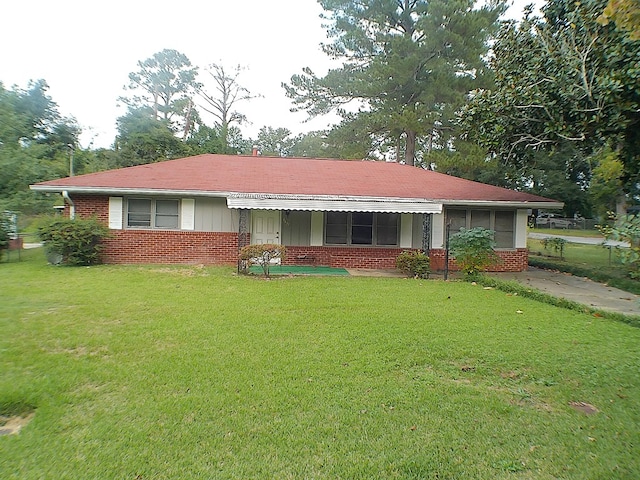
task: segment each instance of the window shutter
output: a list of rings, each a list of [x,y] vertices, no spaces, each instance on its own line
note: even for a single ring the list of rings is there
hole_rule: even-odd
[[[109,197],[109,215],[108,224],[110,229],[122,229],[123,223],[123,197]]]
[[[195,230],[195,199],[181,199],[181,223],[180,228],[183,230]]]

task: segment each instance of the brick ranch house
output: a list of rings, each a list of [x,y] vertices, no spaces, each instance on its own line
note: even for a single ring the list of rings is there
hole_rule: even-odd
[[[287,247],[286,264],[316,265],[353,268],[394,268],[396,256],[404,250],[419,249],[429,252],[434,270],[444,269],[446,224],[452,231],[480,226],[494,230],[498,253],[503,261],[494,268],[500,271],[521,271],[527,268],[526,230],[528,209],[560,209],[562,203],[542,197],[488,185],[396,163],[205,154],[191,157],[42,182],[31,186],[34,191],[63,194],[67,216],[84,218],[94,216],[108,224],[112,235],[106,242],[103,258],[106,263],[236,264],[239,247],[251,243],[281,243]]]

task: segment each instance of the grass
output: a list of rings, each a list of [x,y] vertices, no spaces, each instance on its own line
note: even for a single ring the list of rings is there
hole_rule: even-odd
[[[631,278],[627,275],[625,267],[619,261],[616,248],[605,248],[599,245],[588,245],[573,243],[567,243],[564,248],[564,259],[560,260],[560,253],[551,248],[545,249],[541,241],[534,239],[528,239],[528,246],[530,250],[529,265],[541,268],[558,270],[580,276],[587,277],[597,282],[604,283],[631,293],[640,295],[640,281]]]
[[[380,479],[457,478],[491,479],[632,478],[640,477],[640,387],[639,328],[465,283],[393,278],[305,277],[271,279],[234,276],[232,269],[152,266],[48,267],[40,250],[25,252],[22,262],[0,263],[0,414],[35,412],[33,420],[17,435],[0,436],[0,479],[70,478],[107,479],[257,478]],[[570,405],[593,405],[598,411],[588,416]]]

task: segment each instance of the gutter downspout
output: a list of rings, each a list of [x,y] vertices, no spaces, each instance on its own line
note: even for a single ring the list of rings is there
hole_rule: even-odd
[[[64,190],[63,192],[62,190],[62,195],[65,200],[69,205],[70,209],[70,218],[71,220],[75,219],[75,205],[68,193],[68,191]]]

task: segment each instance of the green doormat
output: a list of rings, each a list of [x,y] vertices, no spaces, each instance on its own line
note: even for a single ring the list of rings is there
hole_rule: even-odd
[[[333,268],[325,266],[289,266],[275,265],[270,267],[269,272],[270,275],[350,275],[344,268]],[[262,267],[254,265],[249,268],[249,273],[261,275],[264,273]]]

